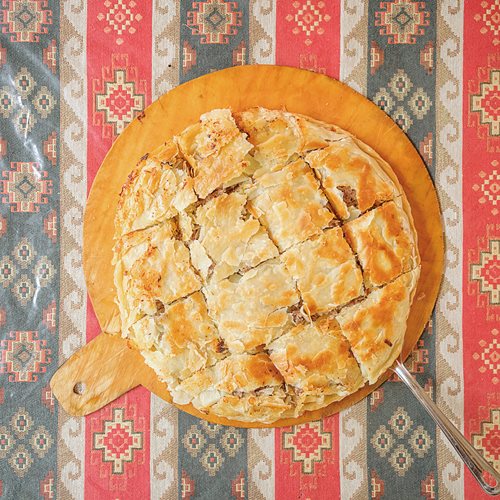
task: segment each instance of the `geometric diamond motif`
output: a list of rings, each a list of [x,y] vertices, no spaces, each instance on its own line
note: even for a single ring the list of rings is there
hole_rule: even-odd
[[[33,462],[33,459],[31,455],[24,445],[19,445],[8,461],[15,474],[19,477],[23,477],[31,466]]]
[[[4,288],[8,288],[8,287],[16,276],[17,270],[14,264],[11,259],[7,255],[0,260],[0,284],[2,284]]]
[[[402,69],[398,69],[389,82],[389,87],[392,91],[398,100],[401,101],[405,98],[413,86],[413,84],[410,79],[406,72]]]
[[[494,36],[493,43],[496,47],[500,42],[500,0],[494,0],[490,2],[484,1],[480,3],[484,10],[482,17],[479,13],[474,16],[474,21],[483,21],[483,26],[479,29],[480,33],[484,35],[489,32],[492,32]]]
[[[34,285],[30,278],[26,274],[22,274],[17,282],[13,286],[12,291],[15,297],[19,302],[22,306],[26,306],[33,296],[35,291]]]
[[[14,108],[15,97],[14,97],[10,88],[6,86],[0,88],[0,115],[5,118],[9,118]]]
[[[0,430],[0,459],[5,459],[9,451],[13,446],[14,440],[7,427],[1,425]]]
[[[488,371],[490,371],[492,375],[491,382],[495,385],[500,382],[500,343],[497,337],[498,333],[498,329],[495,328],[491,331],[493,338],[490,343],[483,339],[478,342],[482,350],[480,353],[475,352],[473,355],[473,359],[477,361],[480,360],[483,364],[478,368],[479,372],[483,374]]]
[[[30,443],[34,451],[39,458],[43,458],[51,447],[53,443],[53,439],[45,428],[44,426],[40,426],[34,433],[30,439]]]
[[[413,422],[410,417],[406,411],[403,407],[398,407],[394,414],[392,416],[389,421],[390,426],[398,437],[402,438],[409,430],[413,424]]]
[[[471,264],[470,271],[470,280],[479,282],[479,293],[488,294],[488,301],[490,305],[500,305],[500,239],[491,239],[489,242],[489,250],[480,252],[480,262],[475,264]]]
[[[212,477],[216,475],[216,474],[220,469],[225,460],[224,456],[220,452],[218,448],[214,444],[210,444],[207,448],[205,452],[200,459],[200,461],[203,467],[208,473]]]
[[[30,133],[37,121],[35,113],[27,106],[23,105],[19,111],[16,114],[14,118],[14,123],[16,130],[19,135],[26,136]]]
[[[398,106],[396,110],[392,113],[391,117],[400,128],[406,133],[413,123],[413,121],[403,106]]]
[[[33,419],[24,407],[20,407],[17,411],[12,417],[10,423],[11,423],[11,427],[14,431],[19,439],[24,439],[25,435],[26,436],[33,424]]]
[[[373,98],[373,102],[386,113],[389,114],[392,109],[394,105],[394,100],[390,94],[385,87],[381,87],[378,91]]]
[[[114,31],[119,36],[115,41],[118,46],[125,42],[121,36],[125,33],[133,34],[137,31],[134,25],[135,21],[139,22],[142,18],[142,14],[134,14],[133,11],[137,4],[134,0],[116,0],[112,2],[109,0],[105,0],[104,5],[107,9],[106,14],[100,12],[97,16],[98,21],[106,21],[107,25],[103,29],[104,33],[108,34]]]
[[[193,2],[193,10],[187,13],[187,25],[191,30],[192,35],[197,35],[201,37],[200,43],[205,44],[229,44],[229,36],[237,35],[239,26],[242,26],[242,12],[235,10],[238,6],[237,2],[227,2],[223,0],[207,0],[205,1]]]
[[[0,180],[0,195],[5,195],[1,200],[2,203],[11,204],[11,212],[39,212],[39,204],[46,204],[48,199],[46,196],[52,193],[52,180],[45,180],[48,176],[47,171],[41,170],[38,162],[11,162],[10,169],[12,170],[1,172],[5,180]]]
[[[55,273],[55,268],[51,261],[45,256],[42,256],[38,262],[35,268],[34,273],[37,279],[37,281],[42,287],[47,286],[51,282],[54,277]]]
[[[479,433],[472,435],[472,441],[475,448],[481,450],[484,457],[492,466],[498,470],[500,469],[500,409],[490,409],[490,420],[481,422],[481,429]]]
[[[36,255],[36,251],[35,250],[26,238],[22,238],[19,242],[14,248],[13,255],[17,262],[20,264],[21,268],[26,269],[33,260]]]
[[[314,474],[314,463],[323,461],[323,450],[330,450],[332,446],[332,433],[323,431],[323,425],[322,421],[317,421],[294,426],[291,428],[290,432],[283,432],[283,442],[282,446],[283,450],[292,450],[292,461],[302,463],[302,474]]]
[[[99,125],[103,127],[102,133],[104,138],[113,138],[121,133],[130,122],[145,108],[146,81],[137,79],[137,68],[129,67],[128,56],[112,56],[112,67],[102,67],[102,80],[95,79],[93,83],[94,101],[94,125]]]
[[[57,101],[53,95],[47,87],[42,86],[39,90],[34,98],[33,103],[35,108],[43,119],[46,119],[50,114],[56,105]]]
[[[428,95],[423,88],[419,87],[415,92],[411,98],[409,103],[412,110],[417,118],[418,119],[423,119],[429,110],[432,105],[432,101]]]
[[[433,443],[432,439],[426,430],[420,425],[419,425],[414,431],[408,441],[413,450],[419,458],[423,458],[428,451],[431,447]]]
[[[143,447],[143,432],[134,432],[134,421],[124,419],[124,408],[113,408],[113,415],[111,420],[104,420],[104,427],[103,432],[95,432],[93,435],[93,450],[102,450],[102,458],[103,462],[112,462],[112,474],[123,474],[124,470],[124,464],[133,461],[135,450],[141,450]]]
[[[481,185],[475,183],[471,188],[476,192],[480,190],[483,194],[478,200],[480,204],[491,203],[493,206],[491,213],[496,216],[499,212],[497,205],[500,205],[500,170],[497,170],[499,164],[498,160],[492,160],[491,165],[493,169],[490,174],[481,170],[478,174],[481,179]]]
[[[489,128],[489,136],[500,136],[500,70],[492,68],[489,72],[489,76],[486,81],[480,82],[480,88],[479,93],[471,95],[471,111],[479,114],[479,120],[481,125],[487,125]]]
[[[192,457],[196,457],[200,452],[206,444],[206,440],[203,434],[200,429],[196,425],[192,425],[183,437],[182,442],[186,450]]]
[[[46,348],[46,340],[38,340],[38,332],[34,331],[13,331],[9,333],[8,338],[0,341],[0,373],[9,373],[9,382],[36,382],[38,379],[38,374],[46,372],[46,365],[51,362],[50,354],[51,350]]]
[[[384,10],[375,12],[375,26],[380,26],[380,34],[388,37],[388,44],[416,44],[416,36],[422,36],[425,32],[425,27],[430,25],[430,13],[425,10],[425,2],[402,0],[394,0],[386,2],[381,2],[380,7]]]
[[[331,19],[331,16],[322,12],[325,6],[325,2],[321,1],[313,3],[311,0],[306,0],[304,4],[298,1],[293,2],[292,5],[296,11],[293,15],[290,13],[284,18],[289,22],[293,22],[294,26],[291,31],[294,35],[298,35],[305,32],[306,38],[304,42],[306,46],[310,46],[313,42],[309,37],[314,33],[322,36],[325,32],[324,23],[328,23]]]
[[[411,454],[404,445],[400,444],[393,452],[389,458],[389,462],[399,476],[403,477],[410,468],[414,461]]]
[[[231,457],[235,457],[238,451],[244,443],[244,439],[241,433],[237,429],[230,427],[224,434],[221,439],[222,446],[227,453]]]
[[[376,451],[381,457],[385,457],[390,450],[394,443],[394,440],[389,430],[382,424],[372,437],[370,441]]]
[[[32,91],[36,83],[33,77],[26,67],[22,67],[14,78],[14,87],[20,95],[22,99],[26,99]]]
[[[52,24],[52,11],[48,9],[48,0],[2,0],[0,4],[0,25],[2,25],[2,32],[10,34],[10,42],[38,42],[40,38],[39,34],[46,34],[48,30],[47,26]]]

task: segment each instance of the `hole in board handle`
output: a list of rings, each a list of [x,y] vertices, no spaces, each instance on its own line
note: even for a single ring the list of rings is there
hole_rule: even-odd
[[[78,395],[82,395],[84,393],[85,389],[85,384],[82,382],[78,382],[74,385],[73,390],[73,392]]]

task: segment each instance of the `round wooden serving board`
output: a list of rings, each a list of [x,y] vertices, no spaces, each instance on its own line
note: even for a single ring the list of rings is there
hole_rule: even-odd
[[[89,294],[103,332],[62,365],[52,379],[51,386],[55,396],[66,411],[73,415],[85,415],[99,409],[134,387],[142,385],[165,400],[172,401],[166,387],[143,361],[139,352],[129,347],[125,339],[107,333],[118,333],[120,329],[113,282],[112,254],[115,210],[121,188],[139,158],[199,119],[201,114],[215,108],[229,107],[236,111],[255,106],[287,110],[340,126],[376,150],[392,167],[408,198],[418,236],[418,243],[422,264],[421,276],[411,310],[402,355],[404,360],[419,338],[431,314],[439,289],[443,268],[444,249],[441,217],[436,193],[425,165],[407,137],[387,115],[364,97],[343,84],[326,76],[295,68],[272,66],[241,66],[212,73],[179,86],[161,97],[132,122],[113,144],[94,180],[85,212],[83,265]],[[272,427],[295,424],[319,419],[345,409],[365,397],[387,378],[388,372],[376,385],[366,386],[347,398],[319,410],[307,413],[296,419],[282,419],[271,425],[243,423],[200,413],[192,405],[178,406],[184,411],[213,422],[242,427]],[[83,383],[83,392],[74,388],[77,383]]]

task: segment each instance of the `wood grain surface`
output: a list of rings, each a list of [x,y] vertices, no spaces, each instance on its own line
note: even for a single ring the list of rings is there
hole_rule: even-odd
[[[120,328],[113,281],[112,251],[114,227],[113,219],[121,187],[140,157],[199,119],[200,114],[215,108],[229,107],[236,111],[255,106],[287,110],[340,126],[373,148],[394,170],[388,174],[394,179],[395,174],[406,195],[414,219],[422,265],[421,276],[411,309],[402,354],[404,360],[419,338],[432,312],[440,286],[444,262],[443,230],[437,195],[424,163],[407,137],[387,115],[367,99],[343,84],[326,76],[290,67],[268,66],[240,66],[212,73],[186,83],[165,94],[129,125],[112,146],[94,180],[85,212],[83,265],[89,294],[103,332],[62,365],[51,380],[52,391],[64,409],[72,415],[85,415],[97,410],[137,385],[142,385],[169,402],[171,398],[166,387],[143,361],[138,351],[129,347],[127,341],[110,333],[119,333]],[[350,396],[319,410],[308,412],[296,419],[282,419],[270,425],[243,423],[200,412],[190,405],[178,406],[184,411],[213,422],[241,427],[274,427],[312,421],[345,409],[365,397],[387,378],[389,371],[377,384],[366,386]]]

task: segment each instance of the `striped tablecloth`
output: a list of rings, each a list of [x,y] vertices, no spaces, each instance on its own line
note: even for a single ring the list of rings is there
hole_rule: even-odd
[[[115,138],[144,107],[177,84],[230,65],[275,63],[305,68],[339,78],[383,108],[410,137],[431,171],[439,194],[446,234],[446,268],[436,312],[408,364],[420,383],[492,463],[500,467],[499,212],[500,178],[500,1],[321,0],[272,1],[77,0],[0,0],[0,496],[11,499],[165,499],[186,498],[224,499],[447,498],[483,499],[483,494],[440,433],[399,381],[391,380],[353,408],[320,422],[276,430],[243,430],[212,425],[178,412],[140,387],[88,418],[72,418],[59,408],[47,384],[56,367],[100,331],[87,298],[81,266],[82,216],[89,187],[103,158]]]

